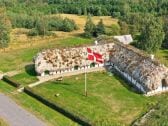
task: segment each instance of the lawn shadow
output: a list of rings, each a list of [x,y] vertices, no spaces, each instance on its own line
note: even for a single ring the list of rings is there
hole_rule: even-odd
[[[163,57],[166,58],[164,59],[168,60],[168,55],[167,55]]]
[[[124,77],[117,72],[116,70],[112,69],[107,66],[105,67],[103,68],[105,68],[107,72],[111,72],[112,70],[113,75],[122,85],[123,86],[128,90],[137,94],[142,94],[136,87],[132,85],[130,81],[129,81]]]
[[[124,87],[128,90],[134,93],[139,94],[143,94],[135,87],[127,80],[119,75],[115,74],[114,75],[114,76],[122,85]]]
[[[84,33],[78,33],[74,34],[75,37],[86,38],[84,35]]]
[[[30,75],[31,76],[37,76],[37,73],[36,73],[34,64],[28,64],[30,65],[26,65],[25,68],[26,73]]]

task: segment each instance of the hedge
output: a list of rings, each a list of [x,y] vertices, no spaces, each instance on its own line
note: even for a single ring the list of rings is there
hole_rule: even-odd
[[[14,80],[10,77],[6,75],[4,77],[3,75],[3,80],[13,86],[17,88],[19,88],[21,84],[18,82]]]
[[[91,121],[90,121],[87,119],[83,117],[75,115],[75,114],[65,109],[56,103],[51,102],[53,101],[48,100],[34,92],[35,91],[30,90],[32,89],[28,87],[25,87],[24,90],[25,93],[33,97],[49,107],[59,112],[70,119],[74,121],[83,126],[92,126]]]

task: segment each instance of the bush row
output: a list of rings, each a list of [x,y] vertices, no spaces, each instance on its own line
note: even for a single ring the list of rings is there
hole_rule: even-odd
[[[5,75],[4,77],[3,75],[3,80],[13,86],[17,88],[19,88],[21,84],[9,77],[10,76]]]
[[[65,116],[76,122],[81,125],[85,126],[89,126],[93,125],[90,123],[92,122],[83,117],[80,117],[65,109],[61,106],[56,103],[54,103],[51,101],[46,99],[38,94],[31,90],[31,88],[27,87],[25,87],[24,90],[25,93],[33,97],[49,107],[59,112]]]

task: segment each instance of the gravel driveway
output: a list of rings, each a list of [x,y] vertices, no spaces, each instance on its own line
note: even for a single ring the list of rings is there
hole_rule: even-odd
[[[43,122],[27,111],[22,108],[13,101],[7,96],[4,96],[6,95],[0,93],[0,116],[4,118],[10,126],[45,126],[44,122]]]

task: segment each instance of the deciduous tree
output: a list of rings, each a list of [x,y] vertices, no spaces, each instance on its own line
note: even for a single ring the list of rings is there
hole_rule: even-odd
[[[163,24],[161,19],[160,18],[156,18],[153,16],[149,18],[144,18],[144,22],[146,22],[143,27],[141,31],[141,32],[138,43],[138,47],[139,47],[144,50],[148,52],[148,53],[152,53],[157,51],[161,46],[164,39],[165,34],[163,30]]]

